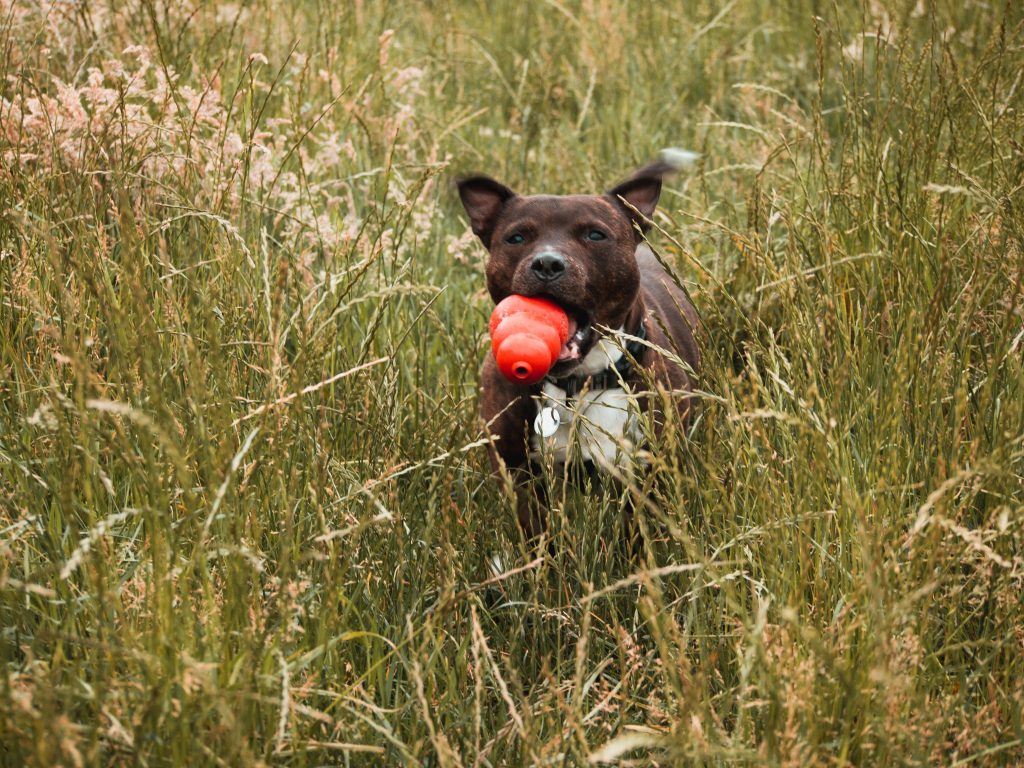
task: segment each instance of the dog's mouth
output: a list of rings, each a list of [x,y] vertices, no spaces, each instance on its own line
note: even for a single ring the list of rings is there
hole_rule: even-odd
[[[592,347],[596,338],[592,325],[592,315],[584,309],[560,300],[545,296],[563,309],[568,317],[568,337],[561,347],[557,360],[551,370],[552,374],[559,375],[563,374],[574,368],[585,357]]]
[[[592,329],[588,318],[577,316],[567,311],[569,322],[569,335],[566,341],[561,347],[558,358],[558,362],[579,360],[587,353],[592,333]]]

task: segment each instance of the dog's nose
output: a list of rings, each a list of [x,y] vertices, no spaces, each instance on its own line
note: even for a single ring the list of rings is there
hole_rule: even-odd
[[[550,251],[544,251],[533,258],[530,267],[537,277],[546,282],[554,281],[563,275],[566,269],[566,263],[564,257],[556,252]]]

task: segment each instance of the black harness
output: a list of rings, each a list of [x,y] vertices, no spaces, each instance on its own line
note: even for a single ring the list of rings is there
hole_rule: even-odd
[[[548,377],[544,380],[565,391],[567,398],[574,398],[587,386],[592,390],[601,390],[621,387],[623,381],[632,369],[634,360],[639,360],[645,346],[642,342],[647,339],[647,335],[644,322],[641,320],[636,332],[630,335],[636,337],[627,343],[624,354],[611,366],[598,373],[590,375],[576,375],[559,378]]]

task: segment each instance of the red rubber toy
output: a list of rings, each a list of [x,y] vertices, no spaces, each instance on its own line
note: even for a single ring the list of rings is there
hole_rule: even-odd
[[[569,320],[565,312],[555,304],[544,299],[512,295],[497,304],[491,316],[489,326],[493,353],[501,373],[512,382],[523,384],[534,384],[543,379],[559,357],[560,351],[569,336]]]

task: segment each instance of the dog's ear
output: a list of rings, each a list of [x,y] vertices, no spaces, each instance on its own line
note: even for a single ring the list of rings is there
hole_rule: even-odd
[[[504,185],[487,176],[474,176],[457,179],[457,187],[462,203],[470,219],[473,232],[478,236],[485,246],[489,248],[492,233],[499,214],[504,205],[517,194]]]
[[[606,193],[616,205],[624,209],[642,233],[646,233],[650,227],[649,220],[653,215],[660,196],[664,176],[672,173],[677,169],[674,165],[662,159],[640,169]]]

